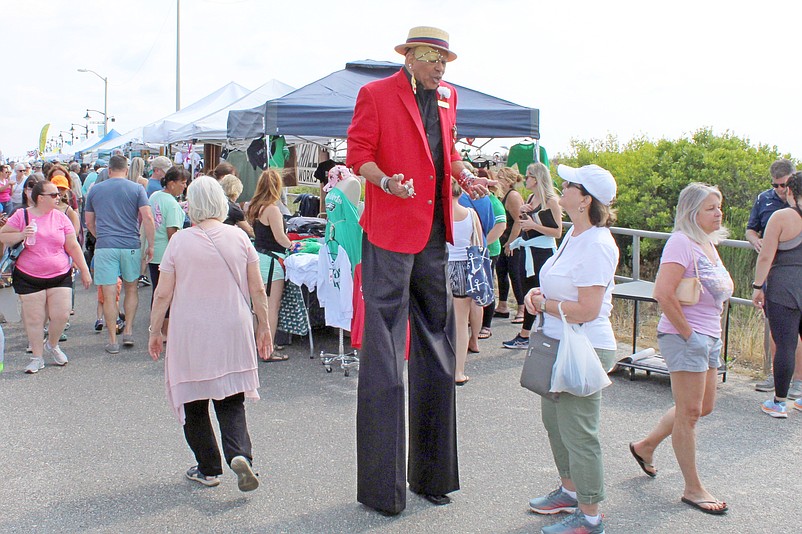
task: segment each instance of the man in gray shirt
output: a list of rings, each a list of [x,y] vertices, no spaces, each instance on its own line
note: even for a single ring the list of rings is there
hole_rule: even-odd
[[[145,255],[146,263],[152,258],[155,227],[152,213],[144,188],[137,183],[127,180],[128,162],[123,155],[113,155],[108,163],[109,179],[92,187],[85,200],[85,215],[87,228],[96,238],[94,260],[95,284],[101,287],[104,299],[103,310],[106,325],[108,325],[109,341],[104,350],[111,354],[118,354],[120,349],[114,325],[119,312],[116,300],[116,283],[121,276],[125,290],[124,305],[126,323],[122,335],[122,344],[128,348],[134,345],[132,330],[138,304],[137,282],[140,274],[141,260],[139,229],[139,219],[141,219],[148,245]]]

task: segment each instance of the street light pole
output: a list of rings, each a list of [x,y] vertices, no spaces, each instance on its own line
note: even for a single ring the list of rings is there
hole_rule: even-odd
[[[76,69],[80,72],[84,73],[88,72],[93,74],[100,78],[104,83],[104,113],[103,111],[104,119],[104,135],[108,134],[108,115],[107,111],[108,95],[108,78],[102,76],[96,72],[90,69]]]

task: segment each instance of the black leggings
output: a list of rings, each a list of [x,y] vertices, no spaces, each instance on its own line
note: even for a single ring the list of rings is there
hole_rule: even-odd
[[[490,329],[491,325],[493,316],[495,309],[496,303],[495,299],[483,308],[482,327]],[[497,263],[499,256],[497,255],[491,257],[491,272],[495,272]]]
[[[771,333],[776,345],[774,357],[774,369],[775,395],[778,399],[787,397],[790,384],[795,369],[795,353],[802,331],[802,311],[798,308],[790,308],[771,301],[767,299],[765,304]]]
[[[523,255],[521,248],[514,250],[512,256],[507,256],[503,248],[496,265],[496,271],[498,280],[499,302],[507,302],[511,281],[513,294],[518,305],[522,305],[524,295],[522,281],[525,274],[524,270]]]

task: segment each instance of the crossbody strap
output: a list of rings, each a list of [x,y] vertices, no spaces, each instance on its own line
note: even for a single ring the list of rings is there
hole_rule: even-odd
[[[243,297],[247,307],[250,309],[251,308],[250,301],[245,295],[240,286],[235,275],[233,270],[225,258],[220,251],[215,242],[213,238],[200,226],[195,226],[200,230],[201,230],[211,243],[220,257],[221,259],[228,269],[240,293]]]

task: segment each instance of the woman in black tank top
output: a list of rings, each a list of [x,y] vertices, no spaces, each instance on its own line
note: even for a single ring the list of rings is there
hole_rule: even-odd
[[[787,201],[790,207],[778,210],[771,216],[764,232],[763,243],[757,262],[753,286],[754,290],[752,299],[755,306],[763,309],[768,318],[771,334],[776,346],[774,357],[774,376],[775,390],[774,397],[761,404],[761,411],[775,418],[787,418],[786,398],[797,398],[792,406],[802,412],[802,366],[796,357],[802,331],[802,209],[799,204],[802,200],[802,171],[790,176],[786,184]]]
[[[261,174],[253,197],[248,207],[247,218],[253,228],[255,236],[255,246],[260,258],[260,268],[268,297],[269,312],[268,316],[271,333],[274,341],[278,320],[278,314],[284,286],[284,278],[283,259],[292,243],[285,233],[285,223],[277,203],[279,201],[283,184],[281,176],[275,169],[269,169]],[[268,361],[286,361],[288,356],[274,352]]]

